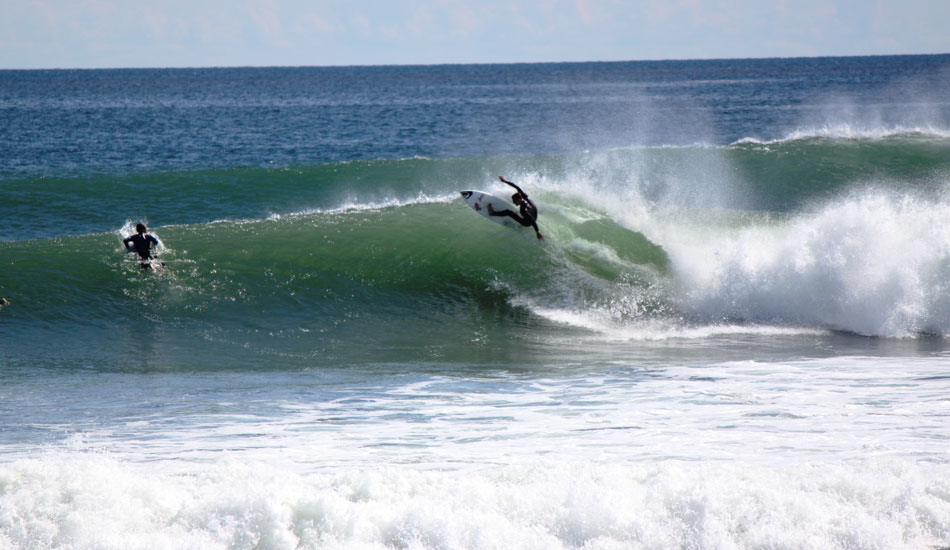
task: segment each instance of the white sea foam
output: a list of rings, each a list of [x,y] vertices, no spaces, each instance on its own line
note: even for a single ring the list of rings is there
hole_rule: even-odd
[[[380,468],[299,475],[262,464],[214,464],[193,475],[159,475],[100,456],[54,455],[0,466],[0,545],[11,548],[135,549],[140,548],[210,549],[219,548],[291,549],[296,548],[526,549],[713,548],[838,548],[863,549],[924,548],[950,542],[950,483],[945,466],[875,461],[832,465],[801,464],[793,468],[752,467],[742,464],[667,461],[657,464],[560,463],[542,460],[530,467],[493,468],[465,473]]]
[[[796,216],[783,225],[750,227],[714,234],[700,246],[670,247],[679,279],[685,290],[685,306],[714,318],[728,317],[763,322],[779,322],[831,328],[870,335],[909,336],[922,332],[950,334],[950,203],[930,201],[888,193],[871,191],[832,202],[812,213]]]
[[[259,373],[76,376],[59,384],[100,404],[86,432],[45,449],[8,443],[0,469],[0,548],[415,548],[921,548],[950,545],[950,473],[946,456],[945,363],[939,358],[832,357],[827,359],[648,365],[622,363],[522,373],[381,373],[375,369],[343,375],[361,382],[333,381],[334,374],[268,372],[264,395]],[[178,415],[149,408],[132,417],[125,400],[113,412],[96,392],[114,395],[119,387],[130,395],[148,394],[161,400],[184,393],[216,396],[205,402],[182,398]],[[33,404],[46,397],[62,403],[65,394],[38,378],[20,386]],[[75,429],[73,420],[63,418],[63,430]]]

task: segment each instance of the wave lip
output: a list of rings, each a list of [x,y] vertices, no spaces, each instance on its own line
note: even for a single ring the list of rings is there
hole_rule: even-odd
[[[818,139],[847,140],[880,140],[898,138],[917,138],[950,139],[950,130],[930,125],[896,126],[865,126],[846,123],[838,123],[797,129],[788,133],[784,137],[773,139],[764,139],[752,137],[745,137],[733,142],[733,145],[751,144],[756,145],[772,145]]]

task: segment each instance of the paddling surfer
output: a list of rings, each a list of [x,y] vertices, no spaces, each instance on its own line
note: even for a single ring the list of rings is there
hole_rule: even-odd
[[[511,196],[515,205],[519,207],[519,212],[515,212],[509,209],[498,211],[494,210],[490,202],[488,205],[488,211],[491,216],[508,216],[524,227],[533,227],[539,240],[543,240],[543,236],[540,232],[536,222],[538,215],[538,209],[523,190],[517,185],[501,176],[499,176],[499,180],[513,187],[517,192]]]
[[[147,226],[143,223],[136,224],[136,233],[122,240],[128,252],[135,251],[139,256],[141,261],[140,266],[144,269],[148,269],[152,268],[151,261],[153,257],[151,253],[151,245],[158,246],[159,242],[156,238],[147,232]]]

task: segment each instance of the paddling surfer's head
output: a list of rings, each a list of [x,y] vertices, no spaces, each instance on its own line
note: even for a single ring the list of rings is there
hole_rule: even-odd
[[[138,223],[136,226],[136,232],[139,234],[144,234],[147,232],[147,228],[145,224],[143,223]]]

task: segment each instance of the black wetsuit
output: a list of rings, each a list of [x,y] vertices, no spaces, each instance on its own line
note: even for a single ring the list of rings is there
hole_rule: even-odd
[[[159,242],[156,238],[149,234],[138,234],[138,233],[124,239],[123,242],[128,251],[136,250],[142,261],[141,265],[143,268],[151,266],[147,261],[152,259],[151,250],[151,244],[158,246]]]
[[[522,194],[523,200],[519,208],[520,214],[507,209],[500,211],[491,212],[493,216],[508,216],[520,224],[525,227],[532,227],[537,233],[539,230],[536,221],[538,214],[537,208],[523,192]]]

